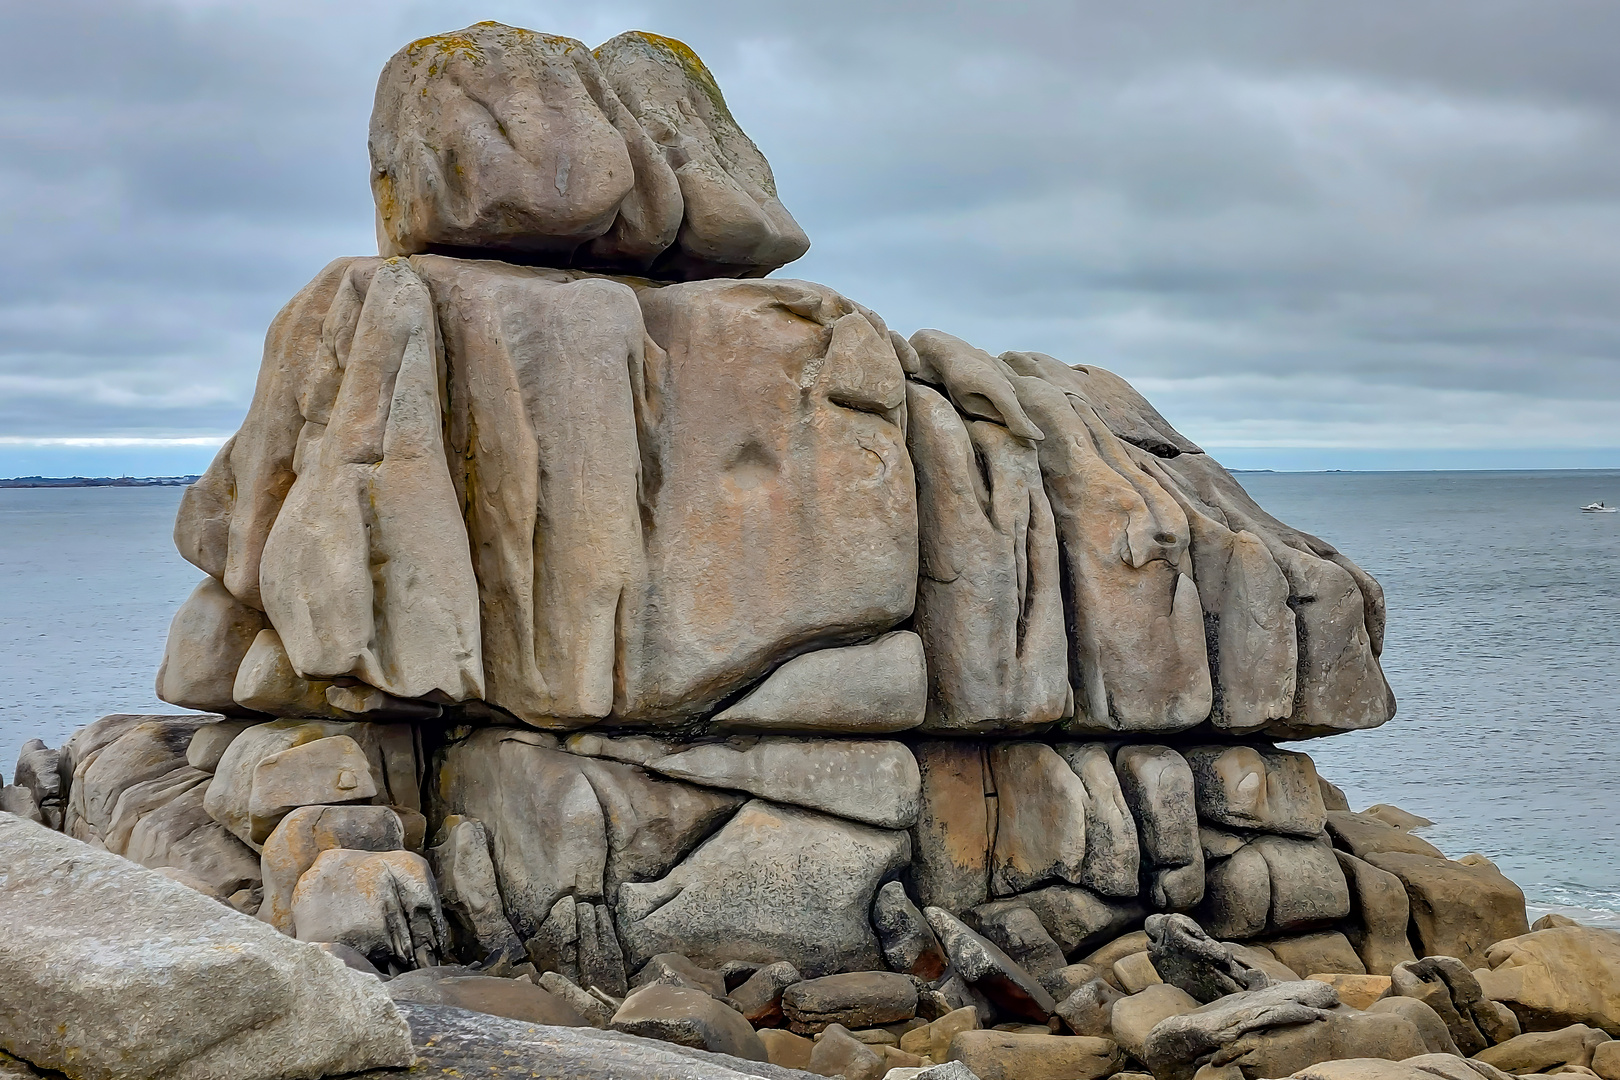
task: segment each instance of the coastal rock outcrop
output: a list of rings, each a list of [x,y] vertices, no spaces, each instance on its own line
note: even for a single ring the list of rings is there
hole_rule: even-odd
[[[123,855],[174,879],[135,894],[250,928],[246,955],[221,963],[227,1042],[255,1049],[303,999],[252,1012],[268,990],[235,980],[266,939],[316,988],[355,979],[404,1003],[430,1076],[493,1061],[492,1041],[575,1075],[788,1076],[785,1065],[846,1078],[1042,1076],[1260,1080],[1350,1057],[1387,1062],[1509,1045],[1522,1028],[1618,1025],[1608,940],[1571,927],[1528,933],[1523,894],[1480,855],[1450,861],[1392,807],[1361,814],[1287,741],[1377,727],[1395,712],[1381,668],[1385,601],[1376,582],[1329,543],[1280,523],[1117,374],[1027,351],[992,355],[937,329],[903,336],[858,301],[813,282],[764,277],[809,246],[706,67],[680,42],[632,31],[602,46],[486,22],[408,45],[383,70],[369,134],[380,254],[337,259],[273,320],[248,417],[180,504],[175,546],[207,576],[176,614],[157,681],[161,698],[207,715],[105,717],[60,748],[28,744],[3,802],[84,842],[94,867]],[[376,1004],[390,1047],[374,1061],[335,1056],[307,1071],[392,1065],[401,1052],[399,1016]],[[23,829],[65,866],[67,838],[1,817],[0,830]]]

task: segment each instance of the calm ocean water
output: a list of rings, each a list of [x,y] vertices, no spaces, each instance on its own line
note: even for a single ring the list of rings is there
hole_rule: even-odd
[[[1581,515],[1576,507],[1598,499],[1620,504],[1620,471],[1542,473],[1415,473],[1243,474],[1239,479],[1272,513],[1341,547],[1384,583],[1391,612],[1383,662],[1400,704],[1399,717],[1381,729],[1303,744],[1323,773],[1346,789],[1354,806],[1389,801],[1439,822],[1423,834],[1453,857],[1476,850],[1494,858],[1540,907],[1619,913],[1620,909],[1620,624],[1620,515]],[[165,710],[151,689],[169,620],[200,575],[174,553],[170,535],[179,489],[0,490],[0,765],[8,775],[20,743],[37,734],[55,745],[75,728],[109,711]]]

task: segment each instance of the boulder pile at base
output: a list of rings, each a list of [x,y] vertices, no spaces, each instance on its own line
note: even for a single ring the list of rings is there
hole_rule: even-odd
[[[1481,855],[1448,859],[1395,807],[1357,813],[1289,741],[1378,727],[1396,708],[1380,667],[1385,607],[1378,583],[1329,543],[1277,521],[1117,374],[1027,351],[992,355],[936,329],[901,335],[859,302],[818,284],[766,276],[809,248],[706,66],[681,42],[633,31],[594,49],[568,39],[487,23],[408,45],[383,70],[369,136],[380,255],[339,258],[275,317],[247,419],[180,504],[175,545],[206,575],[173,619],[156,691],[187,714],[104,716],[56,748],[29,742],[0,798],[0,837],[68,873],[76,840],[89,868],[119,857],[171,879],[138,895],[214,905],[250,951],[292,938],[322,980],[346,965],[410,1027],[420,1076],[496,1076],[515,1053],[538,1075],[1003,1078],[1233,1080],[1301,1074],[1326,1080],[1466,1080],[1562,1070],[1620,1079],[1620,936],[1580,926],[1529,927],[1522,892]],[[75,1077],[112,1076],[123,1028],[51,1035],[55,993],[117,954],[113,943],[50,935],[45,885],[0,864],[0,897],[35,931],[0,945],[0,1050]],[[226,1032],[264,986],[224,965],[217,1044],[268,1037],[286,1002]],[[286,1067],[286,1076],[401,1064],[334,1060]],[[54,977],[30,970],[31,950],[60,954]]]

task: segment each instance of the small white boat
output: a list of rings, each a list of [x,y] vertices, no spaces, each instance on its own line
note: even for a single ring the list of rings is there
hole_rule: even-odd
[[[1620,513],[1620,507],[1611,507],[1600,501],[1595,503],[1588,504],[1580,508],[1582,513]]]

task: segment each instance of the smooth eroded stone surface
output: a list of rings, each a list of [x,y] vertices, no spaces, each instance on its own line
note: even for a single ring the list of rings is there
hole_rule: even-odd
[[[878,935],[885,960],[891,970],[915,976],[929,982],[944,976],[948,961],[936,936],[923,914],[907,895],[901,883],[894,881],[883,885],[878,891],[872,910],[872,923]]]
[[[768,1027],[780,1023],[783,1018],[782,998],[784,991],[803,979],[796,967],[784,961],[763,966],[728,994],[727,999],[754,1027]]]
[[[719,276],[759,277],[803,255],[811,242],[779,200],[769,163],[734,120],[712,75],[691,49],[674,39],[632,30],[600,45],[593,54],[616,95],[663,154],[678,186],[683,211],[675,241],[649,268],[652,277],[684,279]]]
[[[1198,589],[1192,577],[1187,516],[1162,486],[1135,463],[1123,444],[1110,433],[1094,409],[1043,376],[1013,378],[1020,405],[1046,436],[1038,445],[1042,477],[1055,519],[1067,583],[1076,612],[1071,632],[1071,665],[1076,672],[1074,729],[1098,733],[1166,733],[1189,729],[1209,717],[1213,696]]]
[[[264,613],[238,601],[215,576],[205,577],[174,615],[154,688],[159,699],[181,707],[237,715],[253,707],[238,705],[233,693],[238,668],[266,621]]]
[[[292,468],[295,478],[264,542],[259,581],[264,608],[297,673],[307,679],[352,678],[397,698],[417,698],[434,691],[450,702],[484,695],[477,586],[461,509],[448,469],[442,421],[446,403],[442,352],[430,289],[407,261],[393,258],[375,266],[355,265],[344,278],[344,289],[359,305],[335,302],[326,320],[348,340],[326,422],[308,421],[300,428]]]
[[[1403,853],[1423,855],[1435,858],[1445,858],[1440,850],[1421,838],[1377,819],[1346,811],[1333,811],[1326,814],[1326,827],[1336,846],[1363,860],[1376,853]]]
[[[258,917],[287,935],[295,935],[292,904],[298,881],[324,850],[338,848],[360,851],[393,851],[405,848],[405,833],[399,818],[388,806],[310,806],[296,809],[284,817],[266,840],[261,855],[264,894]]]
[[[369,852],[332,848],[320,853],[294,889],[291,907],[296,936],[303,941],[337,942],[355,949],[381,970],[389,971],[437,965],[449,950],[449,938],[430,869],[423,857],[407,851]]]
[[[1340,973],[1336,974],[1314,974],[1307,977],[1313,980],[1324,982],[1333,987],[1344,1004],[1350,1007],[1364,1010],[1377,1001],[1389,996],[1393,992],[1391,977],[1384,975]]]
[[[440,976],[440,972],[453,969],[404,974],[388,982],[387,990],[394,1001],[448,1006],[506,1018],[559,1027],[581,1027],[586,1021],[570,1004],[542,988],[523,980],[472,974]]]
[[[1140,852],[1136,825],[1124,796],[1108,748],[1102,744],[1057,743],[1054,747],[1080,779],[1086,793],[1086,851],[1079,883],[1105,896],[1135,898],[1139,890]]]
[[[127,858],[151,869],[169,868],[181,872],[211,895],[224,900],[241,890],[259,887],[261,876],[260,862],[255,852],[208,815],[203,805],[207,785],[198,782],[166,802],[145,811],[129,830],[121,853]]]
[[[1079,777],[1050,746],[1035,741],[992,744],[987,752],[991,779],[996,791],[998,812],[996,833],[991,855],[991,892],[998,896],[1008,896],[1057,879],[1077,885],[1082,880],[1086,845],[1087,792]]]
[[[187,763],[192,767],[211,774],[215,771],[226,750],[235,738],[250,727],[255,726],[255,722],[251,720],[221,721],[203,725],[193,735],[186,752]]]
[[[1116,1072],[1124,1060],[1120,1049],[1112,1040],[1093,1037],[1028,1034],[987,1030],[960,1032],[951,1041],[950,1060],[963,1063],[981,1080],[1015,1080],[1035,1076],[1065,1077],[1074,1080],[1099,1080]]]
[[[768,1060],[765,1048],[745,1019],[728,1005],[699,990],[656,983],[637,990],[625,999],[610,1021],[615,1031],[758,1061]]]
[[[549,1027],[445,1006],[402,1003],[399,1010],[409,1020],[419,1062],[407,1071],[371,1071],[353,1080],[465,1080],[470,1077],[487,1077],[495,1080],[639,1080],[644,1077],[662,1080],[803,1080],[803,1074],[764,1063],[591,1027]]]
[[[810,652],[794,658],[772,672],[758,688],[714,717],[711,732],[809,732],[831,734],[880,734],[908,730],[922,723],[927,702],[926,665],[921,638],[907,630],[884,635],[870,644]]]
[[[0,943],[0,1047],[42,1067],[93,1080],[136,1080],[157,1075],[174,1078],[311,1076],[408,1065],[412,1058],[407,1029],[376,979],[348,970],[339,961],[152,871],[12,816],[0,816]]]
[[[887,631],[912,613],[917,585],[917,507],[911,462],[903,441],[904,374],[880,320],[826,287],[802,281],[696,281],[638,293],[649,340],[640,386],[650,405],[639,415],[642,467],[658,480],[643,493],[647,585],[624,636],[621,686],[614,711],[629,721],[654,721],[697,715],[764,675],[784,657],[809,647],[857,643]]]
[[[736,958],[764,963],[788,960],[809,978],[841,971],[879,969],[883,958],[868,915],[879,886],[909,862],[910,842],[906,832],[879,829],[757,800],[747,804],[718,831],[661,880],[620,886],[616,911],[619,934],[632,968],[656,953],[674,951],[708,966]]]
[[[916,381],[907,383],[907,444],[917,475],[921,567],[915,624],[929,652],[929,730],[1006,731],[1041,727],[1062,717],[1068,696],[1067,643],[1060,589],[1057,537],[1034,446],[1006,429],[1008,416],[1023,417],[1007,380],[991,358],[950,336],[928,331],[916,338],[935,362],[954,359],[950,380],[940,380],[974,411],[964,417],[945,395]]]
[[[1228,856],[1209,862],[1207,866],[1205,895],[1198,909],[1199,921],[1219,938],[1249,939],[1263,935],[1270,920],[1272,886],[1269,863],[1260,849],[1251,844],[1243,844]]]
[[[618,739],[590,734],[571,736],[565,745],[571,753],[626,761],[671,778],[709,787],[741,790],[763,798],[886,828],[906,828],[917,822],[921,778],[914,755],[904,744],[890,740],[821,739],[784,736],[738,736],[719,742],[661,744],[645,738]]]
[[[1366,974],[1365,967],[1344,935],[1335,931],[1324,932],[1270,940],[1265,945],[1280,962],[1295,972],[1302,978],[1308,975],[1322,973]]]
[[[1408,935],[1410,906],[1403,882],[1393,874],[1379,869],[1344,851],[1335,851],[1350,888],[1354,921],[1346,932],[1371,974],[1388,974],[1398,964],[1416,959]]]
[[[842,1025],[834,1024],[827,1028],[814,1043],[806,1068],[815,1075],[838,1076],[851,1080],[877,1080],[885,1075],[884,1057],[877,1047],[868,1046]]]
[[[148,814],[163,807],[209,780],[209,775],[186,764],[158,776],[129,785],[119,794],[100,840],[107,849],[117,854],[127,854],[128,841],[134,827]]]
[[[1149,938],[1149,956],[1155,969],[1166,983],[1179,987],[1203,1004],[1225,995],[1264,988],[1272,982],[1265,972],[1236,956],[1228,946],[1212,938],[1194,920],[1182,915],[1153,914],[1147,917],[1144,928]]]
[[[1170,1016],[1155,1026],[1146,1039],[1141,1056],[1156,1077],[1191,1078],[1199,1062],[1215,1052],[1224,1050],[1248,1034],[1282,1026],[1307,1026],[1326,1019],[1340,1002],[1335,991],[1323,983],[1303,981],[1280,983],[1263,989],[1226,996],[1188,1013]]]
[[[1561,926],[1499,940],[1484,952],[1489,971],[1475,971],[1485,995],[1512,1008],[1529,1031],[1580,1023],[1603,1029],[1612,1035],[1620,1035],[1620,932],[1584,926]]]
[[[1082,888],[1059,884],[1021,894],[1015,900],[1032,910],[1065,954],[1085,953],[1115,938],[1128,927],[1140,921],[1144,914],[1143,904],[1136,899],[1125,900],[1097,896]]]
[[[1182,752],[1194,774],[1199,820],[1219,825],[1315,839],[1323,832],[1326,814],[1313,762],[1305,754],[1243,746],[1193,747]]]
[[[1315,842],[1276,836],[1262,836],[1248,845],[1262,856],[1268,867],[1271,892],[1269,927],[1272,932],[1283,932],[1339,920],[1350,913],[1351,901],[1345,875],[1325,837]]]
[[[892,972],[867,971],[845,973],[797,982],[782,992],[781,1006],[794,1031],[800,1034],[814,1034],[834,1023],[853,1029],[869,1028],[911,1019],[917,1012],[917,988],[908,976]]]
[[[14,773],[14,785],[29,791],[49,828],[60,830],[64,808],[64,783],[61,771],[61,751],[47,747],[41,739],[30,739],[20,750]]]
[[[1450,957],[1431,956],[1397,965],[1390,976],[1393,993],[1427,1003],[1444,1021],[1453,1040],[1463,1054],[1472,1056],[1493,1043],[1510,1038],[1519,1032],[1503,1030],[1495,1011],[1495,1004],[1484,1000],[1479,982],[1458,959]]]
[[[280,720],[249,727],[232,740],[220,758],[203,802],[208,814],[257,851],[269,828],[256,835],[253,823],[254,785],[260,763],[274,755],[336,736],[346,736],[362,749],[378,801],[407,810],[419,810],[421,799],[414,732],[408,725],[391,723]],[[260,798],[261,809],[266,805],[266,796]]]
[[[1462,1057],[1461,1053],[1452,1038],[1446,1023],[1431,1006],[1415,999],[1398,996],[1389,996],[1374,1002],[1365,1009],[1370,1013],[1384,1013],[1399,1016],[1413,1025],[1430,1053],[1446,1054]]]
[[[64,816],[64,831],[77,839],[105,842],[111,832],[119,800],[131,788],[187,767],[186,750],[193,733],[212,718],[204,716],[167,716],[143,715],[130,718],[134,723],[104,729],[111,738],[99,746],[92,742],[77,744],[71,738],[66,748],[73,751],[68,760],[75,763]]]
[[[455,815],[479,819],[489,832],[492,858],[506,915],[524,941],[537,934],[561,898],[600,903],[606,896],[608,882],[642,881],[663,876],[723,822],[744,797],[660,779],[633,765],[582,757],[558,749],[554,736],[515,728],[485,728],[445,748],[436,759],[435,821]]]
[[[268,628],[259,631],[237,669],[231,695],[239,707],[280,717],[349,719],[350,715],[329,702],[326,691],[334,685],[328,681],[304,679],[294,668],[276,631]]]
[[[1137,824],[1142,858],[1152,870],[1151,904],[1161,910],[1187,910],[1197,904],[1204,892],[1203,854],[1199,839],[1193,775],[1184,758],[1166,746],[1125,746],[1116,753],[1115,765],[1125,800]],[[1174,870],[1189,868],[1187,873],[1175,875]]]
[[[1064,953],[1032,910],[1016,898],[986,904],[965,913],[964,917],[973,928],[1005,952],[1011,958],[1045,986],[1045,977],[1066,966]]]
[[[1496,942],[1528,933],[1523,892],[1490,862],[1467,863],[1397,852],[1370,853],[1365,860],[1375,867],[1394,874],[1404,883],[1411,906],[1412,934],[1423,955],[1455,956],[1471,969],[1485,963],[1487,949]]]
[[[47,825],[35,799],[31,790],[14,785],[6,785],[0,788],[0,812],[9,813],[41,825]]]
[[[635,293],[623,283],[495,262],[420,256],[412,260],[431,291],[444,346],[451,409],[447,431],[450,448],[467,465],[452,476],[463,505],[479,593],[487,701],[534,725],[575,727],[605,717],[614,707],[617,637],[633,612],[620,609],[645,587],[646,571],[637,498],[641,470],[636,423],[636,390],[645,361],[645,333]]]
[[[682,218],[682,195],[662,154],[615,94],[588,48],[578,41],[484,21],[459,31],[414,41],[392,57],[379,79],[369,138],[380,247],[385,254],[413,253],[433,248],[494,249],[539,256],[562,266],[577,263],[641,272],[674,240]]]
[[[1482,1050],[1474,1055],[1478,1060],[1507,1072],[1520,1075],[1528,1073],[1552,1071],[1561,1066],[1589,1067],[1596,1046],[1611,1040],[1604,1031],[1577,1023],[1555,1031],[1534,1032],[1523,1034]]]
[[[1147,987],[1137,993],[1125,996],[1114,992],[1107,1013],[1108,1021],[1106,1031],[1098,1034],[1109,1033],[1126,1051],[1139,1060],[1144,1056],[1147,1037],[1158,1024],[1169,1017],[1191,1013],[1200,1008],[1200,1001],[1179,987],[1166,983],[1158,983]],[[1080,1000],[1060,1004],[1060,1015],[1079,1015]],[[1100,988],[1087,992],[1086,997],[1107,1000]],[[1077,1030],[1080,1035],[1091,1033]]]
[[[249,803],[249,820],[252,842],[262,843],[289,812],[303,806],[364,802],[376,798],[378,788],[365,753],[353,739],[345,735],[336,735],[312,741],[262,757],[255,766]]]
[[[1378,583],[1327,542],[1287,526],[1261,509],[1226,470],[1206,455],[1184,453],[1164,459],[1137,451],[1132,455],[1192,512],[1258,538],[1275,569],[1267,565],[1256,546],[1248,545],[1237,613],[1225,597],[1205,610],[1223,624],[1236,616],[1248,641],[1237,651],[1239,663],[1230,665],[1236,681],[1219,679],[1223,696],[1230,691],[1235,701],[1212,718],[1216,726],[1251,732],[1260,723],[1265,734],[1278,738],[1311,737],[1380,726],[1394,715],[1395,702],[1378,662],[1384,631],[1384,598]],[[1232,639],[1216,633],[1217,647],[1232,647]],[[1278,590],[1273,574],[1279,570],[1288,587]],[[1285,646],[1298,641],[1297,660]],[[1292,692],[1286,692],[1289,674],[1294,675]],[[1292,625],[1282,614],[1285,607],[1293,616]]]

